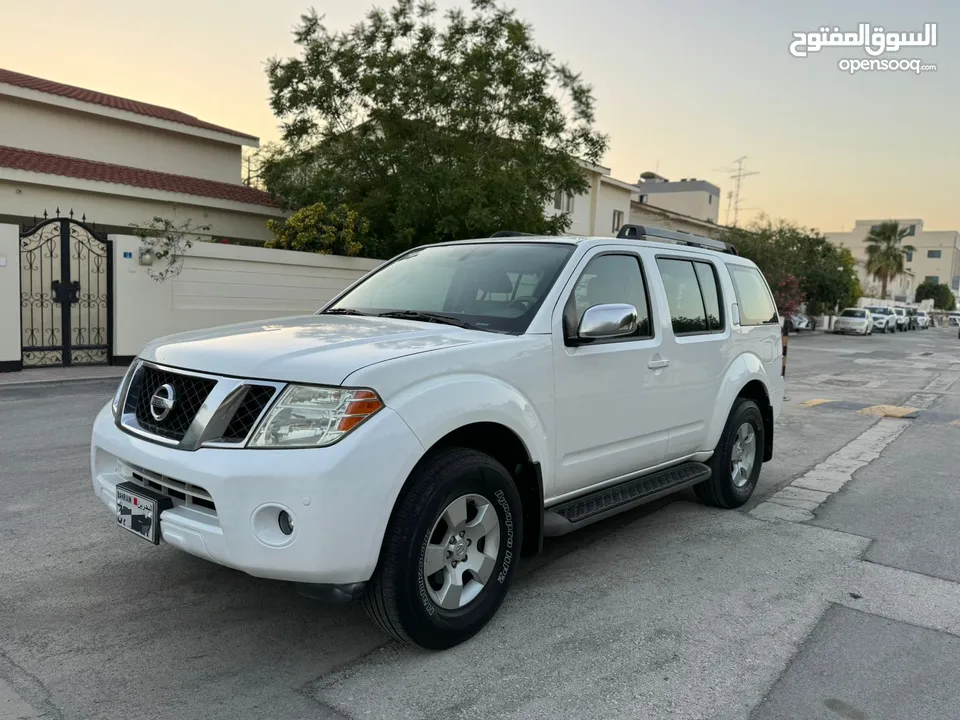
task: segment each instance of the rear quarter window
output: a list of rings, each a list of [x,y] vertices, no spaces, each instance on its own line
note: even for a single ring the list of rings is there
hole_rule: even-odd
[[[773,296],[765,279],[758,269],[754,267],[731,264],[727,266],[735,289],[739,309],[741,325],[746,326],[769,324],[777,324],[779,320]]]

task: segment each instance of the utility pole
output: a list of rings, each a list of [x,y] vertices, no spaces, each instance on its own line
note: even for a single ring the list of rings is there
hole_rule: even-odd
[[[734,182],[734,189],[727,194],[728,202],[726,221],[727,226],[731,226],[730,219],[731,208],[733,213],[733,217],[732,226],[737,226],[741,204],[740,190],[743,178],[753,175],[759,174],[759,171],[744,171],[744,162],[747,156],[742,156],[734,161],[736,166],[727,170],[734,173],[730,177]]]

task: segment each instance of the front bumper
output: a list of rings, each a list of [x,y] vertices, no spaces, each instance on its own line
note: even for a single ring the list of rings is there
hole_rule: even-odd
[[[860,325],[844,324],[837,323],[834,327],[834,331],[838,333],[847,333],[862,334],[869,330],[869,326],[861,324]]]
[[[425,449],[399,415],[386,407],[341,441],[327,448],[266,450],[204,448],[194,451],[177,450],[132,436],[117,428],[108,403],[96,418],[91,441],[91,463],[93,491],[107,507],[116,512],[116,485],[129,480],[158,483],[174,496],[174,507],[160,514],[160,530],[163,542],[210,561],[259,577],[313,584],[346,584],[366,582],[372,574],[378,561],[383,535],[398,493]],[[282,509],[294,519],[294,532],[286,537],[275,520]]]

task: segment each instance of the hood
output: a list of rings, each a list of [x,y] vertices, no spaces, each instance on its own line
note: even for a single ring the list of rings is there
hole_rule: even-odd
[[[352,373],[366,366],[409,355],[452,347],[504,339],[501,335],[424,322],[359,316],[310,315],[238,324],[178,334],[160,338],[148,344],[140,355],[142,359],[184,369],[254,379],[339,385]]]

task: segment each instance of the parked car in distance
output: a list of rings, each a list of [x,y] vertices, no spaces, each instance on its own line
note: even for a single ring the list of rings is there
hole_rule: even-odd
[[[893,309],[896,315],[896,321],[897,329],[904,331],[908,330],[909,320],[905,308],[901,307],[895,307]]]
[[[813,325],[809,317],[803,314],[798,313],[790,316],[791,325],[790,326],[793,332],[799,332],[810,331],[814,329]]]
[[[904,309],[908,318],[908,330],[917,330],[919,326],[917,319],[917,312],[916,308],[910,307],[905,307]]]
[[[896,331],[896,315],[889,308],[881,306],[870,306],[863,308],[870,312],[873,323],[873,330],[883,333],[892,333]]]
[[[834,325],[834,333],[839,334],[857,334],[865,336],[872,334],[873,330],[873,323],[872,316],[869,310],[865,308],[848,308],[843,310],[837,319]]]
[[[149,543],[170,546],[257,577],[294,582],[304,594],[340,600],[360,599],[369,617],[393,638],[431,649],[449,648],[478,633],[502,605],[521,556],[538,554],[545,536],[562,535],[688,487],[707,505],[737,509],[752,497],[763,463],[773,458],[773,436],[785,386],[780,318],[769,286],[756,265],[719,240],[628,224],[616,239],[513,236],[426,245],[407,251],[361,278],[312,315],[239,324],[170,336],[148,343],[96,419],[91,436],[91,488],[120,528]],[[141,566],[142,549],[124,547]]]
[[[918,310],[916,314],[917,326],[920,329],[928,329],[930,326],[930,318],[928,314],[923,310]]]

